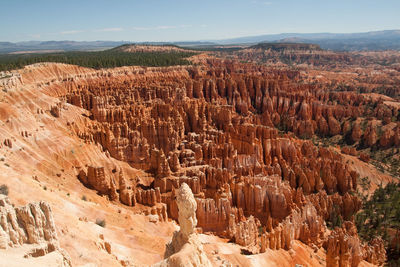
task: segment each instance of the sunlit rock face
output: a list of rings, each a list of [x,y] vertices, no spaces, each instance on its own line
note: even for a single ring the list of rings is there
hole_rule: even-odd
[[[98,145],[108,156],[128,163],[134,168],[145,171],[149,177],[146,183],[139,177],[131,177],[118,169],[111,171],[100,165],[82,167],[77,175],[83,184],[114,200],[129,206],[145,205],[164,222],[168,217],[179,221],[178,190],[184,182],[190,188],[195,198],[197,227],[229,239],[245,247],[253,254],[267,249],[291,249],[293,240],[299,240],[308,245],[320,248],[326,240],[326,221],[333,220],[332,215],[335,211],[345,220],[351,221],[353,216],[361,207],[360,200],[352,193],[356,190],[358,174],[334,148],[315,144],[309,139],[314,136],[331,137],[346,135],[350,143],[362,142],[367,146],[391,147],[397,144],[398,124],[390,124],[378,135],[376,123],[363,124],[356,119],[366,115],[366,106],[371,105],[371,99],[352,91],[327,91],[324,84],[306,82],[300,72],[209,58],[205,64],[199,66],[158,68],[127,68],[120,70],[105,70],[64,80],[62,86],[49,84],[44,90],[72,104],[86,109],[91,120],[85,127],[72,127],[75,133],[87,143]],[[393,106],[378,112],[378,104],[374,115],[382,119],[397,112]]]

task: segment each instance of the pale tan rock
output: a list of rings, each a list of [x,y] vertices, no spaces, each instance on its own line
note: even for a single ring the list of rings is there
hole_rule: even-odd
[[[0,194],[0,249],[3,249],[19,247],[25,244],[32,244],[36,246],[26,253],[24,257],[36,257],[43,256],[54,251],[58,251],[64,257],[60,266],[71,266],[70,258],[66,252],[60,248],[53,217],[50,206],[46,202],[32,203],[25,206],[14,208],[10,203],[8,198],[4,195]]]
[[[180,230],[174,233],[172,240],[166,247],[165,256],[165,260],[152,266],[200,266],[212,266],[209,260],[203,250],[202,244],[199,240],[195,230],[197,223],[196,214],[197,204],[191,191],[189,186],[185,183],[183,183],[177,193],[176,197],[179,213],[179,218]]]

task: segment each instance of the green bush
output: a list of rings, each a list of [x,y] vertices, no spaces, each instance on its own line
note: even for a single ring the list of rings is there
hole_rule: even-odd
[[[103,227],[107,226],[106,225],[106,223],[105,219],[101,219],[97,218],[95,223],[100,226]]]
[[[337,227],[341,227],[343,222],[343,219],[340,213],[340,208],[338,205],[334,204],[332,209],[330,213],[329,219],[327,220],[327,224],[328,228],[332,229],[332,230],[336,228]]]
[[[7,185],[4,184],[0,186],[0,194],[7,195],[9,194],[9,190]]]
[[[359,235],[363,240],[368,241],[376,237],[381,237],[384,241],[388,259],[388,264],[398,261],[400,258],[400,247],[394,248],[389,246],[392,236],[388,233],[392,232],[396,232],[400,231],[400,185],[395,183],[389,183],[384,187],[380,186],[368,200],[364,202],[361,211],[357,214],[355,219]]]

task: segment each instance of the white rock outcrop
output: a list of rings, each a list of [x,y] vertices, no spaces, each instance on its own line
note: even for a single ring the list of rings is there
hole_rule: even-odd
[[[177,192],[176,199],[178,210],[180,229],[179,231],[174,232],[173,237],[171,242],[167,244],[165,254],[165,260],[154,265],[154,266],[163,267],[167,266],[172,267],[190,266],[195,267],[203,266],[207,267],[212,265],[205,253],[202,245],[195,230],[197,223],[196,215],[197,203],[189,186],[185,183],[183,183]]]

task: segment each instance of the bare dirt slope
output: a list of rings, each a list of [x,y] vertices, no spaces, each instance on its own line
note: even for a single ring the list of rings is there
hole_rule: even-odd
[[[68,125],[75,124],[83,127],[90,120],[84,116],[86,111],[68,104],[63,104],[61,116],[57,118],[50,114],[51,107],[57,104],[60,100],[42,93],[37,84],[60,78],[67,73],[78,75],[88,70],[71,66],[54,68],[55,64],[51,64],[48,68],[38,70],[32,78],[26,75],[22,83],[7,88],[7,92],[0,91],[0,130],[1,144],[0,184],[6,184],[9,188],[9,196],[13,203],[22,205],[33,201],[46,200],[52,207],[61,245],[70,255],[75,266],[92,262],[99,266],[120,266],[120,261],[126,259],[133,264],[146,264],[161,260],[165,246],[175,227],[173,223],[150,223],[148,217],[140,214],[140,208],[136,211],[118,203],[112,203],[83,186],[77,178],[77,171],[81,166],[94,165],[102,165],[109,169],[123,169],[127,176],[134,177],[142,172],[131,168],[127,163],[118,161],[108,156],[96,145],[85,144]],[[96,219],[105,219],[106,227],[101,227],[95,224]],[[111,255],[107,252],[104,246],[105,241],[111,243]],[[2,144],[6,140],[10,140],[11,147]]]

